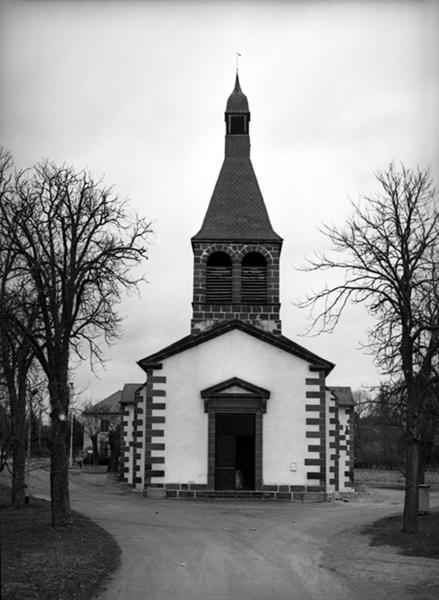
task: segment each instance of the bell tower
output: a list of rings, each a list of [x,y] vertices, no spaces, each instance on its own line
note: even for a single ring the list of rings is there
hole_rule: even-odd
[[[241,89],[238,74],[236,74],[235,86],[227,102],[225,114],[226,131],[225,140],[225,157],[201,228],[191,239],[194,256],[193,314],[191,325],[191,334],[199,333],[226,320],[239,319],[263,330],[280,335],[281,331],[279,292],[279,258],[283,239],[273,230],[250,158],[250,138],[249,134],[250,116],[248,101]]]

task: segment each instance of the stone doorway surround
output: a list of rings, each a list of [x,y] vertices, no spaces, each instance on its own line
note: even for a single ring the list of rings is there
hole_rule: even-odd
[[[270,391],[235,377],[205,389],[201,392],[201,396],[204,400],[204,408],[208,415],[208,490],[215,490],[215,459],[216,437],[216,413],[255,413],[255,491],[262,491],[262,417],[266,410],[266,403],[270,396]]]

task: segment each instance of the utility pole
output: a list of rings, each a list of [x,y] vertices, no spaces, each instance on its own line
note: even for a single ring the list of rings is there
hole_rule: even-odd
[[[70,455],[69,466],[72,467],[73,465],[73,434],[74,416],[72,408],[71,410],[71,414],[70,433]]]
[[[41,401],[41,397],[39,400],[39,408],[38,427],[38,445],[39,453],[41,456],[41,452],[42,448],[41,449],[42,441],[42,414]]]
[[[29,415],[27,447],[27,460],[28,462],[25,468],[25,482],[24,487],[25,499],[25,503],[28,504],[29,503],[30,481],[30,461],[31,455],[32,433],[32,427],[33,405],[33,397],[36,395],[37,391],[36,389],[32,390],[29,390]]]
[[[29,397],[28,421],[28,429],[27,450],[27,459],[31,459],[31,453],[32,431],[32,401],[33,391],[29,391],[28,397]]]

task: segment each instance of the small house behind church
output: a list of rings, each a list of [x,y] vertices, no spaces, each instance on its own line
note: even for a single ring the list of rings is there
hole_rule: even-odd
[[[128,383],[123,386],[122,390],[118,390],[102,400],[94,404],[87,407],[82,413],[83,435],[83,454],[86,455],[89,451],[94,455],[92,460],[104,459],[109,457],[111,453],[110,440],[110,433],[118,428],[121,421],[121,402],[127,403],[132,400],[137,389],[143,385],[140,383],[136,384]]]
[[[234,495],[260,495],[288,499],[316,493],[322,497],[327,493],[350,491],[353,485],[352,428],[352,395],[349,387],[327,387],[326,379],[335,365],[282,335],[279,297],[279,261],[283,240],[272,227],[250,158],[250,111],[237,74],[234,90],[228,99],[225,114],[225,157],[201,228],[192,238],[194,264],[191,334],[137,362],[146,374],[146,381],[130,400],[122,403],[123,425],[123,479],[147,494],[187,497]]]

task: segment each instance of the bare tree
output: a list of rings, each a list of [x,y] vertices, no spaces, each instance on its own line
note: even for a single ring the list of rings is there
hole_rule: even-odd
[[[26,456],[26,404],[28,403],[30,391],[28,383],[28,377],[34,358],[32,349],[28,341],[0,324],[0,368],[7,392],[9,404],[10,436],[9,446],[12,454],[12,474],[11,503],[14,508],[23,508],[25,500],[24,488],[25,480]]]
[[[7,317],[10,324],[28,340],[47,378],[51,408],[51,497],[53,526],[68,525],[71,521],[68,479],[68,425],[67,418],[70,397],[68,381],[69,366],[72,353],[84,359],[88,350],[90,356],[102,361],[103,355],[102,345],[116,339],[120,319],[116,307],[124,290],[136,289],[143,277],[132,273],[132,267],[138,265],[146,255],[146,247],[150,224],[128,212],[127,203],[120,200],[113,190],[96,181],[86,171],[77,173],[70,166],[60,166],[46,161],[36,165],[33,169],[17,173],[14,182],[14,191],[3,198],[0,208],[1,233],[19,262],[27,293],[38,308],[40,321],[37,327],[31,327],[17,315],[9,311]]]
[[[11,450],[10,414],[7,395],[2,393],[2,386],[0,381],[0,474],[5,468],[10,471],[8,460]]]
[[[9,240],[0,228],[0,380],[7,394],[9,406],[9,450],[12,455],[12,472],[11,503],[14,508],[23,508],[25,501],[24,487],[25,483],[26,446],[26,404],[29,396],[28,377],[34,358],[34,352],[28,339],[4,316],[8,313],[12,313],[31,329],[35,326],[38,315],[38,309],[27,293],[23,275],[20,271],[20,262],[14,250],[10,247]],[[12,156],[4,150],[0,148],[0,204],[6,202],[13,194]]]
[[[381,449],[381,464],[388,466],[397,466],[405,477],[406,475],[405,455],[401,450],[406,424],[406,413],[405,382],[391,385],[382,384],[379,389],[372,405],[371,415],[376,424],[378,430]]]
[[[99,434],[101,430],[100,421],[95,415],[87,412],[88,408],[92,405],[85,406],[85,410],[82,414],[81,423],[82,421],[84,435],[88,437],[91,443],[92,447],[92,460],[93,464],[97,464],[99,456],[98,439]]]
[[[361,421],[370,410],[371,402],[370,394],[364,389],[352,390],[352,394],[354,401],[353,419],[354,429],[354,455],[357,460],[362,451],[363,436],[362,434]]]
[[[391,164],[385,172],[376,174],[381,189],[376,195],[366,197],[354,207],[354,213],[343,228],[325,226],[323,232],[332,243],[333,251],[329,254],[321,254],[309,261],[308,270],[333,270],[342,274],[343,280],[308,297],[301,305],[312,309],[312,330],[317,331],[333,331],[345,306],[350,302],[364,304],[377,321],[369,334],[369,347],[383,373],[396,382],[404,381],[406,409],[406,487],[403,526],[405,532],[414,532],[417,527],[418,502],[417,485],[424,416],[428,394],[439,377],[439,290],[439,215],[436,190],[428,170],[397,169]]]

